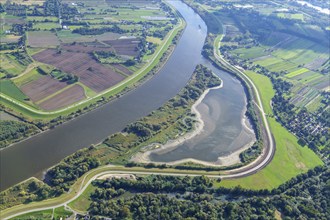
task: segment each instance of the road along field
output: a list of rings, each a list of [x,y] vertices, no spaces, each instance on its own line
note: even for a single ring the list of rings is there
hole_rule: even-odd
[[[18,15],[17,11],[7,8],[9,13],[2,13],[1,18],[4,30],[10,30],[13,24],[25,25],[20,31],[14,30],[4,35],[9,44],[11,39],[16,43],[25,35],[24,48],[14,60],[22,61],[22,54],[32,58],[30,62],[37,68],[43,63],[44,59],[55,60],[66,55],[70,56],[56,62],[44,62],[51,65],[54,69],[61,70],[66,74],[72,74],[78,77],[78,81],[84,89],[88,98],[71,105],[62,107],[63,112],[68,114],[77,111],[79,107],[85,108],[91,104],[95,104],[97,100],[112,97],[126,88],[130,87],[148,73],[152,68],[158,64],[160,58],[166,51],[165,49],[169,47],[174,36],[182,28],[184,23],[168,5],[160,1],[139,1],[137,5],[133,1],[134,8],[128,7],[127,2],[119,1],[114,5],[109,1],[99,0],[89,1],[79,4],[66,1],[61,2],[68,9],[61,12],[62,19],[58,19],[58,14],[50,13],[57,5],[53,8],[46,4],[35,6],[31,3],[42,3],[43,1],[33,1],[29,3],[19,0],[13,2],[24,5],[27,14]],[[36,111],[47,112],[37,103],[31,103],[35,100],[16,100],[8,94],[0,93],[1,99],[6,99],[3,103],[14,111],[26,108],[22,113],[31,112],[26,115],[29,119],[35,118]],[[29,63],[22,66],[8,58],[10,50],[4,55],[1,50],[1,55],[6,63],[3,73],[0,69],[0,78],[9,78],[24,75]],[[148,44],[144,39],[159,34],[155,38],[160,39],[159,44],[155,45],[149,51]],[[53,54],[49,57],[44,56],[48,54],[50,49],[56,50],[61,55],[57,57]],[[33,11],[34,6],[41,10],[37,17]],[[53,97],[58,91],[36,102],[42,102],[47,98]],[[59,116],[59,114],[41,114],[40,118],[45,118],[45,115],[55,115],[51,118]],[[146,19],[147,16],[158,19]],[[49,71],[44,75],[53,75]],[[70,62],[73,69],[69,68]],[[117,65],[116,69],[112,64]],[[125,61],[130,61],[126,65]],[[86,63],[90,64],[86,68]],[[33,109],[34,113],[29,110]],[[109,56],[105,58],[101,56]]]

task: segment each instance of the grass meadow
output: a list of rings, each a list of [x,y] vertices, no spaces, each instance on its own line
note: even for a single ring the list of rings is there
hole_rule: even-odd
[[[277,187],[295,176],[323,163],[321,160],[313,151],[306,147],[301,147],[297,142],[297,138],[283,127],[272,117],[268,117],[268,121],[275,139],[276,145],[276,151],[273,160],[263,169],[257,173],[250,176],[238,179],[224,180],[219,183],[219,186],[234,187],[239,185],[245,188],[252,189],[272,189]],[[275,92],[272,88],[272,85],[269,79],[265,76],[251,72],[247,72],[248,75],[255,84],[261,94],[262,101],[266,112],[268,114],[271,110],[269,103]]]

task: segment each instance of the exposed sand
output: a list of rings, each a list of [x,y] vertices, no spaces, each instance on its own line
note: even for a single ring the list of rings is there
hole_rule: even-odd
[[[150,155],[153,153],[165,153],[171,151],[186,141],[191,139],[202,132],[204,128],[205,124],[202,118],[201,113],[197,110],[197,106],[200,105],[203,100],[210,90],[223,88],[223,81],[221,85],[216,87],[205,90],[199,99],[192,105],[191,110],[196,116],[196,120],[195,127],[193,130],[174,140],[170,140],[164,145],[158,143],[154,143],[145,147],[138,153],[132,157],[131,161],[142,163],[147,163],[164,164],[164,162],[155,162],[150,159]],[[191,162],[208,166],[229,166],[235,164],[240,163],[239,154],[253,145],[256,139],[254,139],[248,143],[241,148],[225,156],[218,157],[217,161],[213,162],[209,162],[190,158],[183,159],[170,162],[166,162],[166,164],[173,165],[181,164],[187,162]],[[241,133],[232,144],[236,145],[244,135],[244,133],[255,133],[247,125],[248,121],[244,114],[242,117],[242,122],[244,129]]]

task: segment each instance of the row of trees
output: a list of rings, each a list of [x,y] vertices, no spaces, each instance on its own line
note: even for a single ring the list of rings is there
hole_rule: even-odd
[[[111,32],[121,34],[127,33],[128,31],[121,28],[116,24],[115,24],[110,27],[95,28],[91,28],[83,27],[76,29],[73,30],[72,33],[75,33],[83,35],[98,35],[103,34],[107,32]]]

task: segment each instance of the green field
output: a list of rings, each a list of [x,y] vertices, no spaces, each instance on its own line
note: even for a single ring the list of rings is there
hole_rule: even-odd
[[[28,16],[27,19],[27,21],[37,21],[35,22],[41,21],[45,21],[47,19],[48,21],[57,22],[58,20],[58,18],[57,17],[47,16]]]
[[[68,204],[69,206],[75,210],[82,211],[80,212],[85,212],[86,209],[87,211],[89,207],[91,202],[90,197],[91,193],[93,193],[96,188],[95,188],[91,183],[83,193],[81,196],[80,196],[75,200]]]
[[[271,115],[273,114],[273,112],[271,108],[270,103],[271,100],[275,94],[275,92],[272,85],[267,83],[267,86],[265,86],[262,88],[257,87],[258,90],[261,95],[261,100],[266,114]],[[247,71],[245,72],[252,81],[257,85],[262,85],[266,82],[269,81],[269,78],[263,75],[255,73],[251,71]]]
[[[42,76],[35,67],[34,69],[33,69],[29,72],[28,73],[21,76],[13,80],[13,81],[16,85],[16,86],[20,87],[27,83],[34,81],[38,79]]]
[[[13,220],[23,220],[40,219],[40,220],[47,219],[51,220],[53,219],[57,220],[61,219],[65,219],[67,217],[71,216],[73,213],[64,209],[64,207],[60,207],[55,209],[50,209],[42,211],[32,212],[27,214],[21,215],[17,217],[13,218]]]
[[[277,16],[281,18],[293,19],[300,20],[304,20],[304,14],[298,13],[293,14],[289,13],[277,13]]]
[[[11,97],[20,101],[24,101],[24,99],[29,98],[24,94],[19,89],[12,81],[8,80],[1,80],[0,83],[0,89],[1,93],[3,93]]]
[[[295,71],[291,72],[290,73],[285,75],[286,77],[291,78],[292,78],[301,74],[309,71],[309,70],[305,68],[302,68]]]
[[[276,64],[282,62],[282,59],[281,59],[274,57],[267,57],[266,59],[262,59],[254,62],[256,64],[260,64],[258,65],[263,66],[265,67],[270,66],[274,64]]]
[[[265,52],[265,48],[263,47],[251,47],[253,48],[245,49],[247,48],[242,48],[234,50],[233,49],[233,53],[237,54],[240,57],[244,59],[251,59],[256,58],[267,55],[267,52]]]
[[[0,58],[1,68],[2,69],[6,72],[4,73],[8,73],[14,76],[16,76],[23,72],[26,67],[26,65],[24,65],[16,60],[16,59],[13,55],[9,54],[0,54]]]
[[[313,151],[306,147],[302,147],[297,143],[298,139],[283,127],[273,118],[267,117],[276,143],[276,149],[274,158],[266,168],[253,175],[239,179],[227,180],[223,180],[219,186],[232,187],[240,185],[245,188],[254,189],[272,189],[287,181],[295,176],[323,163],[321,160]],[[269,79],[265,76],[247,72],[248,75],[255,84],[261,94],[262,101],[266,112],[270,111],[269,103],[275,91],[271,91],[272,85]]]
[[[289,72],[294,71],[298,69],[298,65],[293,63],[284,61],[279,61],[281,62],[277,63],[267,66],[267,69],[270,71],[275,72],[279,72],[284,71]]]
[[[49,30],[57,28],[61,28],[61,27],[59,23],[51,22],[41,22],[43,23],[38,23],[34,24],[34,28],[42,30]]]
[[[308,111],[313,112],[317,111],[322,105],[323,108],[324,104],[322,103],[321,102],[322,98],[320,95],[316,97],[310,102],[304,107],[306,107]]]

